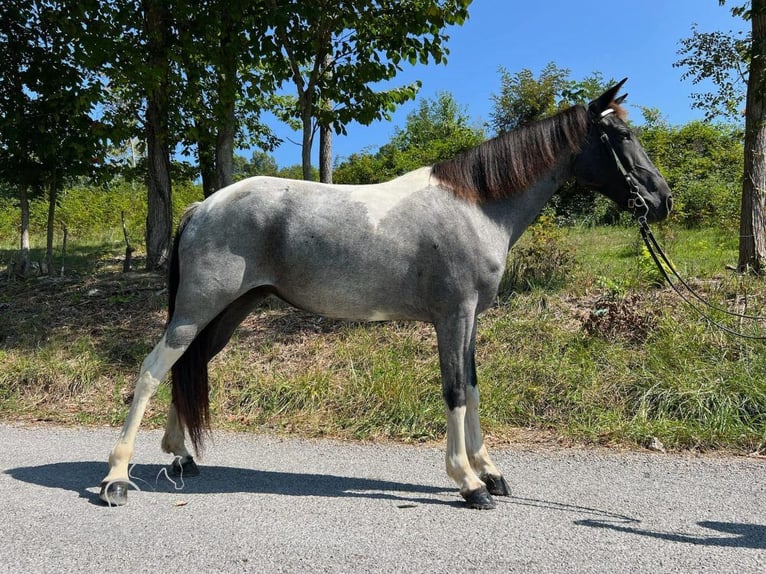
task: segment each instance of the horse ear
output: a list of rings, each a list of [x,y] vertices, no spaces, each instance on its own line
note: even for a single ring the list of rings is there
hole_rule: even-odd
[[[616,94],[627,80],[627,78],[625,78],[610,88],[595,100],[594,100],[588,105],[588,110],[592,117],[598,117],[611,103],[616,101]],[[619,100],[622,101],[625,96],[624,96]]]
[[[618,97],[614,100],[614,103],[618,105],[622,104],[626,99],[628,95],[628,93],[626,93]]]

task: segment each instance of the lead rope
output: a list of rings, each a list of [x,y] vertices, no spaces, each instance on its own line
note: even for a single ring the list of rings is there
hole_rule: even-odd
[[[766,317],[739,313],[722,308],[712,304],[691,287],[679,274],[666,255],[657,241],[648,225],[646,217],[641,216],[638,220],[641,236],[651,257],[665,280],[680,298],[691,308],[712,325],[731,335],[752,340],[766,340],[766,336],[760,335],[749,335],[726,326],[712,318],[701,306],[694,302],[695,299],[711,310],[737,318],[758,321],[766,321]],[[668,269],[687,292],[682,291],[669,275]]]
[[[649,253],[665,280],[680,298],[710,324],[733,336],[754,340],[766,340],[766,336],[750,335],[742,333],[724,325],[705,312],[704,307],[733,317],[755,321],[766,321],[766,317],[733,312],[714,305],[709,302],[696,291],[681,277],[664,252],[654,236],[648,224],[649,207],[646,201],[640,193],[640,188],[631,176],[631,170],[626,169],[599,121],[614,111],[610,108],[600,114],[599,119],[594,122],[600,133],[600,139],[610,152],[614,159],[617,167],[630,189],[631,196],[628,200],[628,207],[632,212],[638,223],[641,235]],[[684,293],[671,278],[667,270],[672,274],[688,293]],[[637,212],[643,208],[643,215]],[[695,299],[705,307],[694,302]]]

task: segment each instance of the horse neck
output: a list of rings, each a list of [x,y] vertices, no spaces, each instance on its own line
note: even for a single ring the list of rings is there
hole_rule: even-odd
[[[573,157],[568,156],[560,161],[547,171],[535,182],[525,189],[510,195],[502,200],[485,204],[485,212],[508,237],[508,250],[541,212],[546,204],[554,194],[573,174]]]

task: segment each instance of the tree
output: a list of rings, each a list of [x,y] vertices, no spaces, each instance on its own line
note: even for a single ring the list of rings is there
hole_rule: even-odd
[[[48,272],[52,272],[53,239],[56,204],[59,192],[67,180],[75,177],[94,174],[105,147],[99,123],[94,121],[91,114],[101,92],[99,80],[82,65],[81,46],[71,42],[68,33],[69,17],[78,15],[88,3],[69,7],[66,2],[45,1],[21,2],[10,0],[0,6],[0,179],[18,190],[22,216],[20,274],[26,274],[29,261],[29,193],[47,193],[49,206],[47,226],[46,259]]]
[[[754,272],[761,273],[766,269],[766,0],[752,0],[752,8],[749,15],[752,26],[752,41],[746,102],[743,186],[741,208],[739,258],[737,267],[741,270],[750,269]]]
[[[293,0],[270,0],[274,25],[271,37],[280,57],[270,64],[277,78],[282,81],[289,79],[296,87],[296,98],[279,100],[278,114],[283,120],[299,119],[302,135],[302,160],[304,179],[311,174],[311,152],[316,129],[331,128],[338,134],[345,133],[345,126],[352,121],[368,124],[375,120],[386,118],[400,104],[413,98],[419,88],[419,82],[376,92],[372,86],[377,83],[393,79],[402,69],[402,62],[416,63],[443,62],[447,53],[445,28],[450,25],[462,24],[468,16],[469,0],[375,0],[298,2]],[[330,139],[326,130],[324,140],[328,146]],[[331,172],[325,164],[322,171],[326,174]]]
[[[368,153],[354,154],[339,165],[336,171],[337,181],[345,183],[374,183],[391,179],[406,172],[453,157],[461,151],[475,146],[482,142],[485,137],[483,129],[472,124],[467,112],[458,105],[450,93],[442,92],[434,99],[422,99],[416,109],[408,115],[404,128],[396,128],[391,140],[374,154]]]
[[[730,8],[732,15],[750,21],[750,34],[743,37],[719,33],[702,34],[695,29],[692,37],[683,41],[680,54],[687,56],[676,63],[689,69],[684,76],[695,83],[710,78],[719,92],[696,95],[695,106],[706,110],[708,118],[722,114],[732,118],[742,100],[742,87],[746,82],[745,108],[744,169],[742,184],[738,269],[762,273],[766,268],[766,0],[753,0]],[[726,5],[726,0],[719,0],[719,5]]]
[[[180,57],[185,86],[183,141],[189,147],[196,147],[205,197],[234,181],[234,151],[238,137],[265,149],[272,149],[278,142],[269,129],[260,120],[260,111],[265,106],[264,95],[273,91],[273,76],[261,65],[263,36],[268,25],[268,12],[263,3],[243,0],[208,0],[204,1],[177,2],[175,12],[176,27],[179,31]]]
[[[692,27],[692,36],[681,40],[681,47],[677,54],[683,57],[674,63],[674,67],[686,68],[681,76],[682,80],[691,80],[692,84],[697,85],[709,79],[716,89],[712,91],[692,93],[692,107],[704,111],[706,120],[710,121],[720,117],[737,121],[741,119],[746,90],[751,41],[751,36],[742,32],[737,34],[718,31],[701,32],[695,23]]]
[[[512,130],[529,122],[536,121],[552,115],[574,104],[584,104],[596,98],[615,83],[611,80],[605,80],[600,72],[595,72],[580,80],[570,79],[570,69],[558,67],[554,62],[549,62],[541,71],[537,79],[532,71],[526,68],[512,75],[505,67],[500,67],[500,92],[491,96],[493,108],[490,114],[490,125],[497,134]]]
[[[526,68],[512,75],[505,67],[500,67],[501,85],[499,94],[492,95],[493,109],[490,114],[490,125],[497,134],[512,130],[526,123],[538,120],[556,113],[561,107],[561,95],[569,82],[570,69],[560,68],[551,61],[543,69],[538,78],[535,78],[533,72]]]
[[[234,155],[233,168],[233,179],[236,181],[250,177],[261,175],[272,176],[276,176],[278,172],[278,168],[275,159],[270,155],[263,151],[254,151],[249,161],[239,155]]]

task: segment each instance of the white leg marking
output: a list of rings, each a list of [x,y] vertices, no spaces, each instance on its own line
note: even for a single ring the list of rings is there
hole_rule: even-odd
[[[175,404],[171,402],[168,412],[166,426],[161,445],[163,451],[181,458],[182,462],[186,460],[191,456],[185,445],[185,440],[184,429],[180,421]]]
[[[134,393],[134,397],[120,435],[109,456],[109,472],[103,481],[128,480],[128,465],[134,449],[135,438],[149,400],[154,394],[159,384],[175,362],[183,353],[186,348],[174,348],[167,346],[164,334],[161,340],[143,362]]]
[[[480,426],[478,406],[479,408],[479,392],[477,387],[469,384],[466,389],[466,416],[465,420],[466,448],[471,467],[480,475],[487,474],[494,476],[500,476],[500,473],[490,458],[487,450],[483,442],[483,436]]]
[[[447,408],[447,436],[446,469],[447,473],[460,487],[460,492],[464,494],[482,487],[484,484],[470,466],[466,448],[465,420],[466,412],[466,406],[451,408]]]

